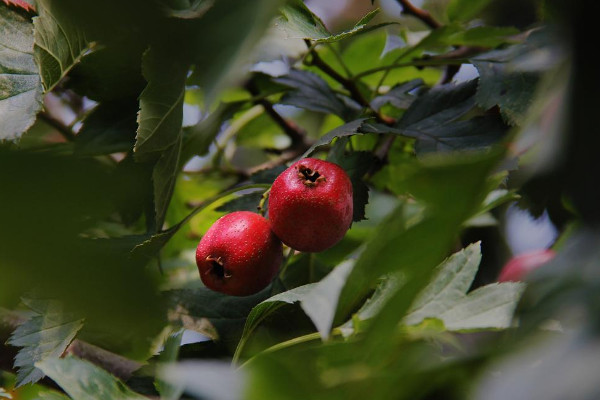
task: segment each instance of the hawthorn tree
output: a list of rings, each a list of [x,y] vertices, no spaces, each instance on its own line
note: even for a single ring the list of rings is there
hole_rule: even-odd
[[[239,399],[414,399],[595,398],[600,394],[595,382],[598,347],[598,197],[593,163],[597,78],[582,43],[593,34],[591,2],[449,0],[416,5],[406,0],[378,5],[364,0],[365,16],[331,30],[302,0],[168,0],[146,1],[4,0],[0,5],[0,339],[0,398],[39,399]],[[268,218],[270,185],[291,164],[309,156],[340,165],[352,181],[352,225],[340,243],[321,252],[300,252],[286,246],[278,274],[265,289],[248,296],[229,296],[202,285],[194,259],[197,243],[219,217],[235,211],[254,211]],[[510,257],[501,235],[505,208],[514,201],[537,217],[546,210],[560,232],[551,261],[519,282],[496,282],[500,267]]]

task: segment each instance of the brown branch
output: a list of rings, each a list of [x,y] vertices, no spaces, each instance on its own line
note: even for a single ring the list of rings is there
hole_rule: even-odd
[[[415,6],[408,0],[397,0],[403,9],[402,13],[407,15],[411,15],[415,17],[420,20],[432,29],[436,29],[442,26],[438,21],[433,18],[431,14],[427,11],[419,8]]]
[[[362,106],[370,109],[370,104],[361,92],[353,80],[345,77],[340,74],[320,58],[316,50],[311,45],[310,40],[305,39],[305,42],[310,51],[311,57],[309,64],[318,67],[322,71],[342,85],[351,95],[351,97],[355,100]]]
[[[273,104],[265,98],[259,98],[254,101],[255,104],[261,105],[272,120],[281,127],[284,133],[291,139],[292,143],[291,147],[296,147],[305,143],[305,132],[287,121],[275,110]],[[246,83],[245,87],[252,96],[258,96],[260,92],[252,80],[250,80]]]

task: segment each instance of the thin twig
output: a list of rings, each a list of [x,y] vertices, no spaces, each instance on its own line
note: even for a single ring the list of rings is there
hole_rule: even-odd
[[[305,132],[285,120],[274,108],[273,104],[266,98],[257,98],[254,103],[262,106],[271,119],[282,128],[283,132],[291,139],[293,147],[303,144],[305,141]],[[254,96],[258,96],[260,92],[252,80],[249,80],[244,87]]]
[[[438,29],[441,25],[438,21],[434,19],[428,11],[419,8],[413,5],[410,1],[406,0],[396,0],[401,5],[403,9],[402,13],[407,15],[411,15],[415,17],[420,20],[432,29]]]

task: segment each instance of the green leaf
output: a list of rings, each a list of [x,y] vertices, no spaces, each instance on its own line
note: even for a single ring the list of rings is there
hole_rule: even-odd
[[[87,52],[93,51],[95,44],[89,43],[82,30],[67,17],[62,15],[50,0],[39,0],[37,4],[39,16],[34,18],[35,36],[35,57],[40,70],[40,74],[46,92],[51,91],[58,82],[67,75],[70,70],[76,65]]]
[[[450,21],[469,21],[474,17],[489,4],[492,0],[451,0],[447,8],[447,14]]]
[[[376,110],[380,110],[385,104],[390,104],[399,109],[408,109],[414,100],[417,98],[415,94],[408,93],[424,85],[423,79],[415,79],[410,81],[396,85],[385,94],[375,97],[371,102],[371,106]]]
[[[431,152],[455,151],[462,150],[484,149],[492,145],[502,139],[508,130],[508,128],[501,119],[494,116],[485,116],[483,117],[477,117],[464,121],[448,121],[435,125],[435,117],[409,127],[404,132],[405,136],[413,137],[417,139],[415,150],[418,155]]]
[[[172,290],[165,293],[170,305],[169,319],[172,323],[176,323],[188,329],[194,330],[212,338],[222,340],[226,342],[238,340],[247,317],[254,306],[269,297],[270,286],[262,291],[250,296],[240,297],[226,295],[205,288]]]
[[[83,325],[83,320],[65,313],[61,304],[56,301],[46,301],[22,299],[26,305],[35,311],[36,315],[20,326],[14,331],[7,343],[13,346],[22,347],[17,354],[14,366],[18,368],[17,379],[17,387],[29,383],[34,383],[44,377],[43,372],[34,366],[38,362],[50,358],[61,356]]]
[[[466,296],[466,293],[470,287],[477,272],[481,259],[481,247],[479,241],[454,254],[437,267],[437,270],[430,283],[423,290],[415,300],[410,309],[408,315],[404,318],[404,323],[413,325],[421,322],[426,318],[439,318],[440,315]]]
[[[42,107],[42,89],[37,67],[34,61],[33,48],[34,37],[32,25],[27,18],[5,6],[0,6],[0,140],[17,138],[34,123],[36,114]]]
[[[99,155],[130,151],[134,144],[137,125],[136,123],[137,105],[137,101],[132,101],[120,100],[122,101],[100,103],[85,119],[82,127],[75,138],[75,151],[80,154],[87,155]]]
[[[403,204],[399,206],[372,234],[349,277],[339,297],[336,321],[343,322],[367,297],[379,277],[390,273],[401,273],[406,283],[401,290],[394,294],[373,320],[367,332],[369,347],[373,357],[377,356],[377,343],[392,333],[418,294],[425,287],[434,268],[442,259],[452,245],[462,225],[480,204],[487,193],[486,178],[498,160],[499,153],[492,152],[486,155],[437,156],[424,158],[422,163],[414,164],[414,171],[405,170],[404,185],[408,192],[426,208],[417,220],[406,215]]]
[[[293,69],[286,75],[273,80],[277,83],[295,89],[288,93],[281,99],[279,103],[326,114],[334,114],[347,121],[356,117],[361,110],[360,105],[349,98],[336,94],[328,85],[326,81],[314,73],[307,71]]]
[[[73,400],[87,400],[91,396],[98,399],[131,400],[147,400],[147,398],[136,393],[131,390],[115,377],[104,370],[86,361],[78,359],[74,357],[69,356],[65,358],[50,358],[36,363],[36,366],[59,385]]]
[[[173,55],[159,49],[151,48],[143,55],[143,73],[148,83],[146,87],[140,96],[140,110],[138,116],[138,129],[134,148],[136,159],[140,161],[157,160],[164,151],[176,144],[179,140],[183,116],[183,103],[185,91],[185,82],[188,70],[188,65],[173,59]]]
[[[366,25],[379,13],[379,9],[372,10],[357,22],[351,29],[335,34],[331,34],[324,25],[320,18],[305,6],[301,0],[296,0],[281,9],[282,17],[278,24],[282,28],[289,38],[296,38],[313,40],[318,43],[330,43],[345,39],[370,30],[389,25],[391,23],[385,23],[370,27]]]
[[[259,324],[268,316],[277,309],[286,304],[291,304],[302,301],[309,295],[316,285],[317,284],[307,284],[278,294],[263,301],[254,307],[252,309],[246,320],[241,338],[236,349],[236,356],[238,358],[247,340]]]
[[[521,125],[524,121],[542,73],[556,64],[556,56],[552,51],[547,32],[543,30],[530,33],[525,42],[502,49],[488,52],[474,57],[471,61],[478,71],[480,76],[476,97],[477,104],[483,108],[488,109],[498,105],[504,118],[512,125]]]
[[[348,321],[340,327],[342,334],[347,337],[362,329],[363,322],[369,320],[379,313],[379,312],[395,292],[400,289],[402,282],[397,276],[391,275],[383,278],[381,283],[377,287],[374,293]]]
[[[319,17],[310,11],[301,0],[292,0],[289,4],[281,8],[283,19],[279,24],[290,38],[302,38],[314,40],[325,39],[332,36]]]
[[[504,329],[512,326],[513,314],[524,290],[525,284],[518,282],[503,282],[484,286],[475,290],[459,301],[451,308],[440,314],[439,317],[444,323],[447,330],[456,331],[483,329]]]
[[[263,193],[259,192],[252,192],[254,193],[245,194],[237,197],[227,202],[220,206],[215,209],[217,211],[229,212],[238,211],[248,211],[257,212],[257,207],[263,196]]]
[[[519,33],[518,29],[510,27],[493,27],[481,26],[466,30],[460,29],[456,32],[454,32],[440,38],[440,42],[450,45],[457,46],[474,46],[494,48],[506,43],[515,43],[518,41],[513,37]]]
[[[346,284],[346,280],[353,268],[355,263],[354,260],[348,260],[335,267],[333,271],[315,285],[301,302],[301,307],[313,322],[320,334],[324,340],[328,339],[330,334],[331,329],[338,304],[338,299],[342,290]]]
[[[272,168],[266,169],[261,170],[256,172],[250,176],[250,180],[255,183],[273,184],[274,180],[288,167],[281,165]]]
[[[264,32],[270,25],[271,19],[276,15],[277,9],[283,0],[260,0],[249,2],[241,2],[237,0],[220,0],[213,3],[212,7],[200,18],[185,21],[190,22],[187,34],[180,39],[194,64],[193,71],[188,83],[200,86],[205,94],[208,104],[212,103],[216,96],[238,73],[241,66],[246,64],[251,57],[257,43],[261,38]]]
[[[332,142],[334,138],[346,137],[363,133],[360,131],[363,124],[367,119],[363,118],[345,124],[336,128],[324,135],[316,142],[304,153],[302,157],[307,157],[311,155],[318,147],[328,144]]]
[[[353,221],[356,222],[366,219],[365,214],[365,208],[369,201],[369,188],[363,180],[364,176],[371,168],[376,159],[372,153],[368,152],[352,152],[343,156],[338,163],[347,173],[352,183],[353,191]]]
[[[177,142],[164,152],[154,167],[152,175],[154,191],[154,197],[155,217],[156,231],[161,230],[166,217],[169,203],[170,203],[179,170],[179,159],[181,152],[182,135],[179,135]]]

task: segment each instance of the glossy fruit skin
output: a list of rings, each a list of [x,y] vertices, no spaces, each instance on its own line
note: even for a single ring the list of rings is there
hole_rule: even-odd
[[[263,217],[255,213],[246,211],[238,211],[226,215],[217,220],[209,229],[199,242],[196,251],[196,261],[202,282],[210,289],[227,294],[237,296],[246,296],[258,292],[267,286],[276,275],[283,258],[281,241],[271,231],[269,222]]]
[[[545,264],[555,257],[556,253],[550,249],[540,249],[518,255],[510,259],[503,267],[498,278],[498,282],[516,282],[524,280],[527,274]]]
[[[306,252],[319,252],[330,248],[341,240],[352,223],[353,213],[353,199],[352,184],[349,177],[343,169],[334,163],[311,158],[305,158],[296,162],[278,176],[272,186],[269,197],[268,214],[273,231],[285,244],[296,250]]]

